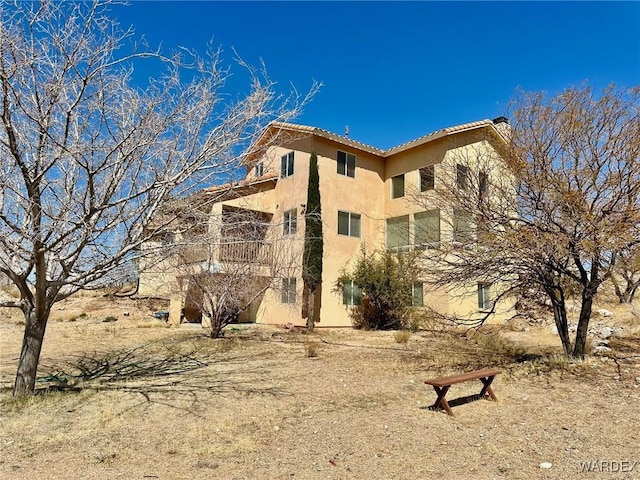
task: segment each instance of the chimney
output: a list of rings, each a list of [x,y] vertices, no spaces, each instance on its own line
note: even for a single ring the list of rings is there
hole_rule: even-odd
[[[495,127],[502,135],[505,139],[510,140],[511,136],[511,127],[509,123],[508,118],[503,116],[500,116],[492,120]]]

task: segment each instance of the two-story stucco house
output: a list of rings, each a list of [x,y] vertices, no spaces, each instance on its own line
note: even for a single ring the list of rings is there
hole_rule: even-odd
[[[413,248],[423,246],[438,248],[441,242],[453,241],[456,233],[448,230],[441,218],[452,213],[437,207],[425,208],[447,169],[456,168],[455,158],[466,149],[494,149],[507,141],[509,126],[503,117],[494,120],[483,120],[443,129],[387,150],[382,150],[318,128],[286,123],[272,123],[260,141],[266,146],[246,161],[246,178],[212,204],[212,215],[223,216],[240,211],[253,212],[275,227],[271,234],[300,247],[292,249],[295,266],[274,284],[279,287],[270,289],[239,315],[242,321],[279,324],[289,322],[299,325],[305,324],[302,314],[302,246],[304,239],[304,210],[306,206],[310,156],[313,151],[318,157],[324,245],[322,288],[315,309],[317,327],[338,327],[352,325],[347,306],[358,300],[351,291],[335,292],[333,287],[343,267],[358,255],[363,241],[370,248]],[[417,284],[416,293],[425,304],[444,314],[466,315],[484,309],[491,296],[491,287],[479,280],[465,292],[435,291]],[[273,243],[265,239],[247,238],[245,242],[223,242],[212,250],[223,270],[226,261],[256,261],[260,256],[269,262],[263,250]],[[151,273],[141,276],[140,294],[147,295],[158,292]],[[174,296],[170,312],[175,322],[185,299]],[[428,200],[419,204],[411,200],[417,193]],[[219,186],[207,190],[212,196],[227,187]]]

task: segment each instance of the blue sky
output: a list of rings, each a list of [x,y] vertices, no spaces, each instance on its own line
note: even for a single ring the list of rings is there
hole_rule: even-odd
[[[232,46],[251,65],[263,58],[270,75],[284,92],[292,82],[299,90],[307,90],[314,78],[325,85],[296,122],[319,127],[341,134],[348,124],[351,138],[385,149],[444,127],[502,115],[516,89],[557,92],[569,86],[582,84],[586,79],[597,90],[612,82],[622,86],[640,85],[640,1],[631,2],[205,2],[158,2],[134,0],[131,6],[115,8],[113,13],[123,26],[133,25],[137,35],[144,35],[153,46],[161,43],[166,50],[180,46],[201,49],[211,40],[225,50],[225,58],[232,61]],[[233,69],[237,74],[228,85],[230,93],[245,91],[241,69]]]

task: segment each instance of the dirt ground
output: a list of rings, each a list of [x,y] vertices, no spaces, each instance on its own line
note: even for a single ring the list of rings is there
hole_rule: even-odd
[[[560,358],[558,342],[547,326],[522,325],[494,335],[425,331],[412,334],[407,343],[397,343],[395,333],[321,329],[314,334],[256,325],[232,326],[223,340],[210,340],[198,325],[168,326],[148,314],[159,306],[139,301],[78,297],[55,308],[45,339],[40,371],[39,395],[24,401],[12,400],[11,393],[23,330],[18,312],[0,310],[0,478],[7,479],[464,479],[640,479],[640,337],[635,314],[613,315],[608,322],[626,321],[624,335],[610,339],[611,351],[574,363]],[[436,398],[424,379],[486,366],[502,369],[493,386],[500,402],[478,401],[453,406],[455,417],[426,409]],[[479,391],[480,382],[452,386],[448,399],[462,399]]]

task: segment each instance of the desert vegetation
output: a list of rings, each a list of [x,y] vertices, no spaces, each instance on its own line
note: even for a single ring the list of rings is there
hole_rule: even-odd
[[[14,310],[0,309],[0,402],[2,414],[0,475],[4,478],[101,478],[121,476],[129,478],[447,478],[584,478],[583,465],[589,461],[636,461],[639,437],[632,425],[640,413],[640,313],[637,305],[603,304],[611,315],[595,317],[594,324],[617,332],[609,337],[609,350],[576,361],[564,355],[549,311],[534,319],[468,330],[439,327],[413,332],[315,329],[312,335],[302,329],[236,324],[227,326],[224,338],[211,339],[207,330],[194,323],[171,327],[150,315],[162,302],[87,295],[68,299],[54,307],[34,396],[16,399],[11,392],[22,332],[21,319]],[[424,379],[489,366],[502,370],[494,384],[499,403],[481,401],[453,406],[456,418],[427,409],[436,398]],[[475,384],[453,386],[449,397],[453,400],[478,392]],[[109,314],[118,320],[103,324]],[[593,344],[599,341],[598,332],[593,331]],[[539,466],[546,462],[553,464],[548,470]]]

